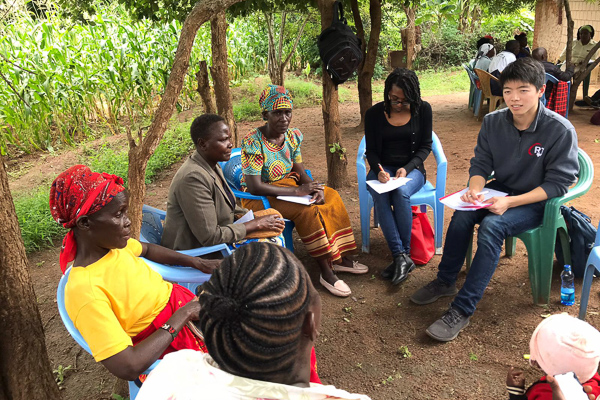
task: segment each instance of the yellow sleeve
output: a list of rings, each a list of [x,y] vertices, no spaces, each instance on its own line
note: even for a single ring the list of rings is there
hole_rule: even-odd
[[[95,360],[99,362],[108,358],[124,350],[129,346],[133,345],[132,341],[128,334],[124,331],[112,309],[109,301],[96,299],[88,303],[80,309],[79,313],[73,320],[74,324],[88,344]]]
[[[141,255],[142,251],[142,247],[141,243],[137,240],[136,239],[130,238],[127,243],[127,247],[126,247],[134,256],[138,257]]]

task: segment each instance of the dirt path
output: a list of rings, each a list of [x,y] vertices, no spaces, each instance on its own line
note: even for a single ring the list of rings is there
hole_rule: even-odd
[[[518,242],[516,255],[511,258],[502,257],[499,266],[469,327],[454,342],[442,344],[430,340],[423,332],[449,306],[444,300],[421,308],[410,304],[408,300],[413,291],[433,279],[440,256],[435,256],[429,264],[416,270],[404,284],[393,288],[379,278],[379,273],[391,258],[380,229],[371,229],[371,254],[359,254],[358,259],[371,267],[373,276],[343,276],[353,290],[353,298],[338,299],[321,290],[323,302],[323,324],[316,348],[322,381],[350,391],[369,394],[374,400],[393,399],[468,399],[506,397],[504,383],[507,368],[512,364],[525,368],[528,383],[535,381],[542,374],[527,365],[522,356],[528,349],[529,337],[545,312],[565,311],[575,316],[579,307],[564,307],[559,304],[559,273],[554,274],[550,306],[546,308],[533,306],[529,286],[526,251],[522,243]],[[72,340],[64,328],[57,311],[55,293],[60,274],[57,264],[58,248],[30,256],[31,272],[46,333],[46,339],[53,367],[71,365],[74,369],[67,372],[64,387],[64,399],[100,399],[109,397],[114,379]],[[467,94],[427,97],[434,110],[434,129],[441,139],[448,162],[447,193],[460,189],[467,180],[467,169],[480,125],[466,106]],[[318,181],[326,179],[321,108],[295,110],[293,124],[304,132],[303,152],[305,163]],[[352,182],[348,188],[340,191],[350,215],[357,241],[360,242],[358,196],[355,164],[356,152],[362,133],[352,129],[358,122],[358,104],[340,106],[344,135],[344,144],[349,154],[348,172]],[[600,130],[589,123],[590,111],[577,109],[569,116],[578,133],[580,147],[590,155],[600,171]],[[169,183],[179,164],[163,172],[157,181],[148,187],[146,203],[164,209]],[[596,182],[588,195],[572,204],[592,217],[596,225],[600,216],[600,190]],[[58,172],[77,159],[75,155],[47,158],[29,169],[38,173],[43,169]],[[600,298],[595,291],[590,300],[588,321],[600,327]],[[299,243],[296,253],[307,267],[315,283],[319,281],[316,266]],[[430,157],[426,165],[430,180],[434,180],[435,166]],[[12,183],[29,178],[29,185],[36,180],[26,172]],[[241,133],[259,124],[240,125]],[[462,285],[465,275],[462,271],[458,284]],[[446,212],[446,227],[452,213]]]

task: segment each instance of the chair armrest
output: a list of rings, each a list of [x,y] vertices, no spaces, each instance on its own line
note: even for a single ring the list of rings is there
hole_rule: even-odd
[[[177,283],[203,283],[210,279],[211,275],[202,272],[191,267],[173,266],[160,264],[142,257],[141,257],[144,262],[163,277],[164,280]]]
[[[236,198],[248,199],[255,200],[261,200],[265,209],[271,208],[270,204],[267,198],[268,197],[253,195],[247,192],[243,192],[235,189],[232,189],[233,192]]]
[[[224,257],[230,255],[231,251],[226,244],[219,244],[217,245],[204,247],[195,249],[187,250],[180,250],[176,252],[194,257],[198,257],[199,256],[217,252],[221,252]]]

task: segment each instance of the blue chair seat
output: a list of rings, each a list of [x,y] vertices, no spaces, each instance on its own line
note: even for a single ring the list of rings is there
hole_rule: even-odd
[[[592,282],[595,272],[600,273],[600,224],[599,224],[595,239],[594,245],[588,257],[581,290],[580,304],[579,319],[585,320]]]
[[[436,184],[435,188],[428,180],[420,190],[411,197],[411,205],[416,206],[420,204],[423,212],[427,205],[434,211],[434,227],[436,254],[441,254],[442,248],[444,217],[444,207],[438,200],[445,195],[447,168],[447,160],[440,141],[436,134],[432,132],[433,145],[432,146],[432,152],[437,162]],[[359,189],[359,199],[362,242],[362,251],[366,253],[370,252],[370,217],[373,206],[373,200],[367,189],[366,178],[367,174],[366,163],[366,144],[364,136],[360,143],[357,156],[357,177]],[[375,226],[378,226],[377,215],[374,213]]]

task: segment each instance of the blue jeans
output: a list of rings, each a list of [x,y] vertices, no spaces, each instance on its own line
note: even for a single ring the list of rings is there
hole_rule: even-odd
[[[477,249],[463,286],[452,302],[452,306],[462,311],[465,315],[470,316],[474,313],[477,304],[482,297],[487,286],[497,266],[504,241],[508,236],[513,236],[538,226],[542,223],[545,201],[508,209],[503,215],[498,215],[484,209],[475,211],[455,211],[447,231],[442,259],[438,267],[438,280],[453,286],[465,260],[466,253],[475,224],[480,224],[477,239]]]
[[[406,184],[390,192],[379,194],[368,185],[367,188],[373,199],[375,208],[380,226],[391,252],[394,257],[402,253],[410,253],[410,246],[412,223],[412,213],[410,205],[410,197],[421,189],[425,182],[423,174],[419,170],[414,169],[406,177],[411,179]],[[367,176],[367,180],[377,180],[377,172],[371,170]],[[396,168],[389,168],[384,165],[384,170],[389,173],[392,177],[395,176]]]

